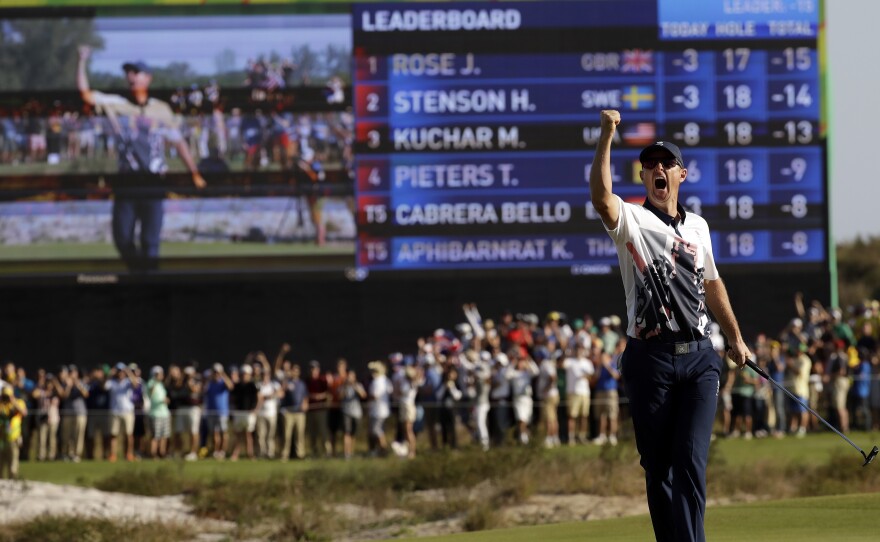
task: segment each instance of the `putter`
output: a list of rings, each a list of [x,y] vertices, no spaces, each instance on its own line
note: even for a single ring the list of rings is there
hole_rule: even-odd
[[[777,388],[786,393],[789,397],[803,406],[826,426],[833,431],[861,453],[865,460],[862,466],[864,467],[871,463],[880,452],[879,446],[874,446],[870,453],[867,453],[841,432],[833,426],[786,388],[782,385],[774,380],[761,368],[751,359],[747,359],[746,363],[749,367],[763,378],[767,380]]]

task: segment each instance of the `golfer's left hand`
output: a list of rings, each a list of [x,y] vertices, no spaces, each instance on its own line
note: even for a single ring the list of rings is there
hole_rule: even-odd
[[[735,362],[738,368],[742,369],[745,365],[746,361],[752,357],[752,354],[744,341],[740,340],[731,344],[728,353],[731,360]]]

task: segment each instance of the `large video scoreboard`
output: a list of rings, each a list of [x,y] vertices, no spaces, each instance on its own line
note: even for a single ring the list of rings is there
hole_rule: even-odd
[[[827,211],[824,134],[818,49],[819,5],[813,0],[620,0],[579,2],[388,4],[354,4],[353,15],[357,268],[368,270],[555,268],[577,274],[605,274],[617,265],[616,251],[589,201],[589,171],[599,134],[599,111],[618,108],[623,118],[611,149],[615,192],[627,201],[642,203],[645,192],[638,179],[638,150],[656,140],[671,140],[681,147],[689,171],[680,202],[709,220],[716,260],[728,269],[792,263],[819,270],[827,265]]]

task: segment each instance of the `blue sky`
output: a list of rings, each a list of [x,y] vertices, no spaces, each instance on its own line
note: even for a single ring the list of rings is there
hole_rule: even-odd
[[[94,52],[91,70],[116,73],[124,62],[139,59],[161,66],[183,58],[200,74],[214,74],[216,69],[215,59],[222,50],[231,49],[236,52],[236,64],[243,69],[247,60],[274,51],[283,55],[288,54],[292,48],[307,44],[319,51],[331,44],[351,46],[350,17],[346,15],[324,15],[223,17],[216,16],[208,17],[104,18],[95,20],[97,29],[105,41],[104,49]]]

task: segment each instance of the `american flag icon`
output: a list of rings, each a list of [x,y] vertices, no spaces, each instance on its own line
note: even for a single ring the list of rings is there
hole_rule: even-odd
[[[656,128],[654,122],[639,122],[631,125],[624,128],[622,136],[625,143],[629,145],[633,145],[642,146],[647,145],[656,139]]]
[[[627,73],[654,73],[653,60],[653,52],[649,50],[634,49],[623,51],[621,71]]]

